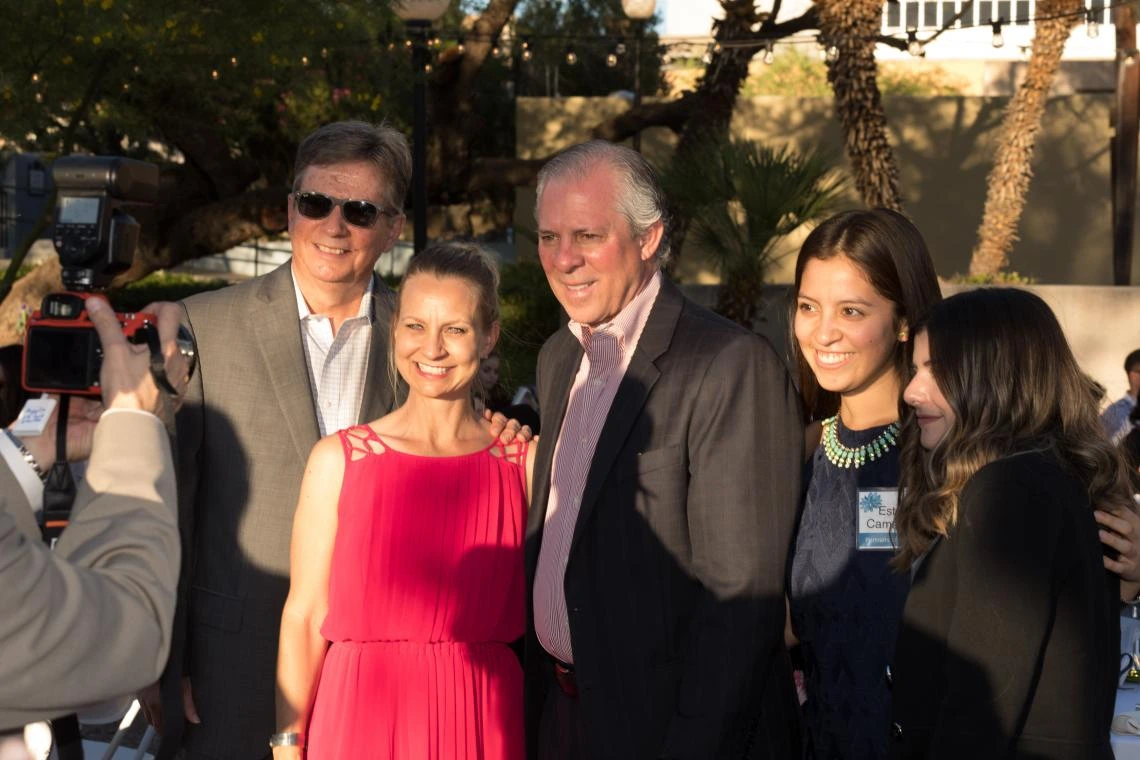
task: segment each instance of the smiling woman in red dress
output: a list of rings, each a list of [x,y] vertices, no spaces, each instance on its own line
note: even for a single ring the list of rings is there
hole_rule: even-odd
[[[386,417],[325,438],[315,446],[307,466],[293,529],[290,591],[282,618],[278,668],[278,731],[273,739],[275,760],[364,757],[383,760],[522,760],[522,668],[508,644],[524,633],[523,543],[531,450],[525,441],[504,445],[495,440],[472,406],[472,387],[482,358],[491,353],[498,337],[497,272],[488,254],[473,244],[432,245],[413,259],[399,292],[391,343],[392,363],[409,388],[406,402]]]

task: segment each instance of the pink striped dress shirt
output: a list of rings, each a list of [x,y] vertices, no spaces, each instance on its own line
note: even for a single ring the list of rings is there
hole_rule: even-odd
[[[660,289],[661,273],[656,272],[642,291],[608,323],[593,328],[573,321],[569,322],[569,328],[582,344],[585,352],[571,388],[567,408],[553,457],[551,485],[534,585],[534,613],[536,632],[539,642],[550,655],[565,663],[574,663],[566,605],[564,581],[570,548],[592,459],[605,421]]]

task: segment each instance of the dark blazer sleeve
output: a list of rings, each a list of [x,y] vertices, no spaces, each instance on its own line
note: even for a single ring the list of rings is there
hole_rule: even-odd
[[[783,647],[784,607],[784,571],[800,486],[803,434],[799,420],[797,396],[784,367],[767,343],[753,335],[741,333],[725,344],[695,388],[697,401],[688,430],[690,477],[687,498],[687,515],[692,551],[692,569],[702,587],[702,597],[691,626],[688,650],[684,655],[678,707],[670,723],[661,758],[720,758],[740,725],[747,722],[774,659]]]
[[[195,528],[197,497],[204,424],[203,380],[201,371],[195,371],[192,375],[176,418],[176,432],[174,442],[174,461],[177,478],[177,491],[179,510],[179,529],[183,557],[178,587],[174,640],[170,658],[178,660],[179,666],[176,672],[179,676],[186,671],[189,601],[195,555]],[[182,324],[194,335],[194,328],[187,310]]]
[[[1021,469],[1005,459],[983,468],[968,482],[961,495],[957,522],[950,543],[957,572],[955,594],[944,601],[953,608],[945,646],[951,655],[945,672],[946,694],[937,712],[930,745],[932,758],[996,757],[1010,750],[1010,740],[1019,735],[1056,611],[1057,555],[1062,524],[1060,504],[1031,479],[1032,469]]]

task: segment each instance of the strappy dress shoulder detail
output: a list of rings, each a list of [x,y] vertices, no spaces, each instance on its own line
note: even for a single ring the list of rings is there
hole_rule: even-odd
[[[384,454],[388,449],[370,425],[362,424],[339,431],[338,435],[342,443],[347,461],[356,462],[369,456]]]
[[[503,444],[496,441],[489,449],[490,453],[495,456],[518,466],[525,466],[526,459],[526,455],[529,445],[529,441],[523,440],[516,438],[508,444]]]

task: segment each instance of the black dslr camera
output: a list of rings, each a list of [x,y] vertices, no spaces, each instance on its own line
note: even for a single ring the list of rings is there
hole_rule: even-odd
[[[76,156],[56,159],[51,170],[58,197],[53,242],[59,255],[65,292],[48,294],[28,322],[23,360],[23,386],[31,391],[100,396],[99,378],[102,354],[98,336],[86,313],[85,300],[91,293],[105,289],[114,277],[130,267],[139,238],[140,225],[133,215],[149,209],[157,200],[159,171],[155,164],[118,157]],[[152,314],[116,313],[128,341],[157,346],[157,329]],[[179,335],[180,348],[193,365],[194,349],[189,333],[182,329]],[[164,375],[155,379],[164,385]]]

